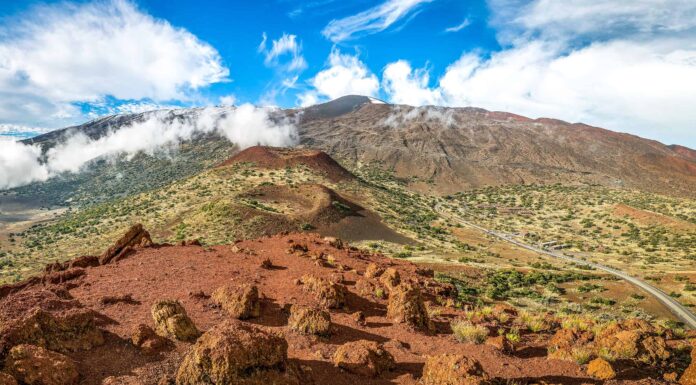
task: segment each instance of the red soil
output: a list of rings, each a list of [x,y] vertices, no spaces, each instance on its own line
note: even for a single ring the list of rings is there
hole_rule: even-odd
[[[240,152],[224,162],[220,166],[249,162],[255,164],[259,167],[273,169],[279,169],[301,165],[305,165],[314,171],[326,176],[330,180],[334,182],[355,179],[353,175],[334,160],[329,155],[322,151],[306,149],[292,149],[261,146],[254,146]]]
[[[460,353],[479,361],[491,378],[518,379],[520,383],[544,381],[567,384],[594,383],[577,364],[568,361],[547,360],[545,346],[548,335],[538,334],[524,336],[525,343],[512,355],[505,354],[491,346],[459,343],[452,336],[447,324],[464,313],[455,309],[441,307],[442,313],[433,318],[437,332],[431,335],[409,329],[386,318],[387,300],[357,295],[356,284],[370,262],[399,270],[402,281],[410,281],[424,289],[426,303],[436,307],[433,292],[440,286],[421,272],[415,264],[348,248],[337,249],[315,234],[292,234],[244,241],[233,245],[208,248],[194,245],[139,248],[125,259],[110,264],[84,269],[85,273],[50,288],[63,287],[81,305],[98,313],[98,326],[105,331],[105,345],[68,355],[77,361],[82,384],[100,384],[107,376],[135,376],[144,384],[155,384],[165,374],[173,375],[190,344],[177,341],[169,350],[154,356],[147,356],[130,343],[130,336],[138,324],[152,325],[151,306],[161,299],[178,299],[202,332],[230,317],[208,297],[214,290],[226,284],[253,284],[258,286],[262,298],[261,317],[245,321],[266,326],[286,336],[289,344],[289,357],[301,365],[317,384],[416,384],[427,356],[445,353]],[[314,296],[304,291],[297,281],[306,273],[322,277],[335,277],[340,274],[348,291],[345,309],[331,310],[331,319],[334,325],[332,336],[325,338],[303,336],[287,330],[287,314],[283,309],[287,304],[317,305]],[[396,361],[396,369],[377,378],[366,378],[340,370],[331,363],[331,358],[340,344],[361,339],[383,342]],[[0,312],[12,313],[17,295],[34,293],[32,298],[42,298],[38,293],[47,291],[45,284],[35,282],[17,292],[5,293],[0,300]],[[650,374],[633,369],[619,374],[619,383],[632,383]],[[309,255],[332,255],[333,265],[316,263]],[[307,245],[309,257],[287,251],[294,244]],[[364,313],[367,322],[358,323],[353,315],[357,310]],[[103,301],[105,297],[129,297],[128,301]],[[264,269],[261,262],[269,257],[273,268]]]

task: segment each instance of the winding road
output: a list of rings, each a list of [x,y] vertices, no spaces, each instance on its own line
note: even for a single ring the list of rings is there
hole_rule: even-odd
[[[502,233],[490,230],[457,217],[452,216],[443,210],[442,210],[438,203],[434,208],[441,216],[466,226],[471,227],[510,243],[522,248],[555,258],[587,266],[610,273],[638,287],[654,297],[665,306],[681,321],[689,328],[696,329],[696,315],[673,298],[658,288],[614,268],[573,257],[560,253],[546,250],[518,241]]]

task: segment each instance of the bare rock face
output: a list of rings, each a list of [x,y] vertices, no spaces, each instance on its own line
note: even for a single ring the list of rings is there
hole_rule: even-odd
[[[253,285],[245,284],[240,286],[228,285],[223,286],[214,291],[211,298],[217,303],[234,318],[241,319],[255,318],[260,316],[260,305],[258,288]]]
[[[174,338],[181,341],[194,341],[200,334],[200,333],[193,322],[188,316],[184,308],[178,301],[170,300],[163,300],[154,304],[151,310],[151,313],[155,323],[155,330],[157,334],[163,337]]]
[[[343,307],[345,303],[345,287],[339,284],[330,282],[329,280],[311,275],[306,275],[302,277],[302,282],[306,290],[313,293],[320,306],[331,309],[335,309]]]
[[[156,334],[154,330],[148,326],[143,324],[141,324],[136,327],[131,336],[131,341],[134,346],[138,347],[146,354],[153,354],[166,347],[167,343],[166,339]]]
[[[339,347],[336,351],[333,357],[334,364],[338,367],[353,373],[368,377],[376,377],[385,372],[394,369],[395,365],[394,359],[390,353],[384,349],[382,345],[374,341],[359,340],[347,343]]]
[[[287,356],[288,345],[285,339],[268,331],[261,327],[232,320],[228,320],[217,325],[202,335],[185,356],[178,370],[176,380],[176,385],[223,384],[256,385],[268,384],[285,385],[298,385],[302,383],[300,374],[288,363]]]
[[[329,335],[331,332],[331,320],[330,315],[327,311],[320,309],[307,306],[297,305],[293,305],[290,310],[290,316],[288,322],[288,327],[292,330],[302,334],[319,335]]]
[[[69,352],[88,349],[103,344],[104,340],[101,330],[96,326],[95,320],[96,312],[85,308],[77,301],[59,296],[56,291],[43,290],[28,290],[15,293],[4,298],[0,302],[0,356],[4,356],[13,346],[23,344],[32,344],[51,350],[61,352]]]
[[[409,285],[400,285],[395,287],[390,294],[387,311],[387,317],[395,322],[404,323],[416,329],[427,331],[432,329],[432,325],[420,292],[417,288]]]
[[[424,385],[482,385],[487,384],[488,377],[478,362],[465,356],[457,354],[443,354],[443,355],[428,357],[423,368],[423,375],[420,382]]]
[[[110,263],[115,262],[124,258],[129,254],[137,247],[149,247],[153,245],[149,232],[145,231],[142,224],[136,224],[131,227],[117,242],[103,253],[99,258],[100,264],[104,265]]]
[[[37,346],[24,344],[13,347],[6,358],[5,365],[5,370],[16,379],[23,384],[32,385],[70,385],[77,384],[79,377],[76,364],[69,358],[59,353],[53,352]]]
[[[587,369],[587,374],[595,378],[602,380],[609,380],[615,378],[616,374],[613,368],[610,363],[600,357],[589,362]]]
[[[3,372],[0,372],[0,385],[18,385],[17,381],[15,378],[8,374]]]

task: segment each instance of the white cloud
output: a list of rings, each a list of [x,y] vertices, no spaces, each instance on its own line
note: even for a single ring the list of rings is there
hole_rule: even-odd
[[[48,170],[39,163],[39,158],[41,154],[41,150],[39,146],[28,146],[17,142],[0,140],[0,189],[10,188],[29,183],[36,180],[45,180],[48,176]]]
[[[325,37],[336,43],[358,37],[364,35],[380,32],[388,28],[393,24],[407,16],[423,4],[431,2],[433,0],[387,0],[381,4],[357,14],[341,19],[331,21],[324,29],[322,33]]]
[[[94,140],[81,133],[75,134],[48,150],[45,162],[41,161],[41,151],[39,147],[26,145],[16,142],[0,141],[0,189],[10,188],[37,181],[42,181],[64,172],[79,172],[85,164],[96,158],[122,156],[131,157],[138,153],[154,154],[192,138],[198,133],[216,133],[223,136],[241,148],[246,148],[254,145],[291,146],[297,143],[296,128],[292,122],[272,118],[272,110],[254,107],[248,103],[235,108],[218,108],[212,107],[196,110],[162,110],[151,113],[147,119],[111,132],[105,136]]]
[[[399,104],[405,104],[418,106],[425,105],[437,105],[443,102],[440,90],[428,88],[429,80],[429,75],[427,69],[419,69],[413,70],[408,62],[400,59],[399,61],[388,64],[384,69],[382,82],[385,92],[391,96],[391,102]]]
[[[581,122],[673,143],[696,145],[693,133],[696,116],[696,45],[696,3],[676,0],[639,0],[634,2],[562,1],[537,0],[523,7],[519,0],[490,0],[494,25],[498,27],[503,50],[487,54],[466,52],[447,68],[436,84],[431,84],[424,70],[413,70],[405,60],[386,65],[383,77],[385,91],[392,102],[417,105],[436,104],[452,106],[476,106],[494,110],[502,110],[534,117],[552,117],[574,122]]]
[[[231,95],[225,95],[220,97],[219,100],[220,104],[226,106],[234,106],[237,100],[235,96],[236,95],[229,94]]]
[[[144,13],[127,0],[113,0],[88,3],[60,3],[48,6],[36,6],[20,18],[5,20],[0,28],[0,121],[30,124],[45,122],[55,123],[56,119],[74,119],[82,113],[71,104],[75,102],[98,102],[107,96],[130,100],[148,99],[162,101],[175,99],[186,100],[198,89],[227,79],[228,71],[216,50],[184,29],[178,28]]]
[[[444,32],[451,33],[453,33],[458,32],[467,27],[471,24],[470,20],[468,19],[464,19],[460,24],[447,28],[446,28]]]
[[[265,53],[265,64],[270,67],[280,66],[287,71],[303,71],[307,66],[306,61],[302,55],[302,47],[298,40],[296,35],[284,33],[279,39],[273,40],[270,49],[266,48],[267,35],[263,32],[263,39],[259,46],[259,52]],[[283,62],[280,59],[288,55],[288,59]]]
[[[334,48],[330,54],[328,62],[329,67],[319,72],[310,82],[313,89],[299,96],[299,101],[302,106],[314,104],[325,98],[334,99],[345,95],[354,94],[369,96],[377,96],[379,89],[379,80],[356,55],[342,54],[338,49]]]

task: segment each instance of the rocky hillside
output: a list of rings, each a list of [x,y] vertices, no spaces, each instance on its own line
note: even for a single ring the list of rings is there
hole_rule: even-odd
[[[281,235],[204,248],[195,241],[183,241],[177,246],[154,243],[143,227],[135,226],[100,256],[84,256],[68,262],[48,265],[45,274],[0,289],[0,357],[2,364],[0,383],[62,385],[85,384],[337,384],[418,384],[425,385],[585,383],[638,384],[695,383],[696,368],[689,358],[694,351],[682,337],[638,319],[608,324],[572,316],[528,313],[505,305],[469,311],[472,304],[462,300],[456,286],[433,276],[432,270],[351,247],[338,239],[306,234]]]
[[[680,146],[667,146],[658,142],[582,124],[574,124],[552,119],[530,119],[513,114],[473,108],[416,107],[373,103],[366,97],[347,97],[314,107],[302,120],[300,135],[304,145],[321,149],[349,164],[376,163],[404,178],[412,180],[414,186],[441,192],[452,192],[490,185],[533,183],[591,183],[614,187],[625,187],[677,195],[693,196],[696,183],[696,163],[693,150]]]
[[[413,107],[387,104],[368,97],[352,95],[307,108],[273,112],[271,119],[288,117],[297,122],[301,146],[325,151],[351,169],[368,164],[392,171],[416,190],[449,193],[491,185],[574,183],[598,184],[609,187],[624,187],[672,195],[693,197],[696,183],[696,151],[679,145],[666,146],[658,142],[582,124],[573,124],[551,119],[530,119],[517,115],[474,108]],[[148,190],[194,174],[226,159],[238,149],[218,134],[208,133],[183,144],[178,151],[160,156],[140,155],[130,160],[112,161],[96,160],[80,174],[71,174],[16,189],[18,195],[34,197],[46,205],[59,205],[72,198],[72,202],[93,203]],[[194,122],[200,113],[200,108],[104,117],[82,125],[54,131],[25,141],[48,149],[73,133],[80,132],[94,140],[108,133],[159,114],[165,122]]]

